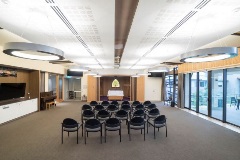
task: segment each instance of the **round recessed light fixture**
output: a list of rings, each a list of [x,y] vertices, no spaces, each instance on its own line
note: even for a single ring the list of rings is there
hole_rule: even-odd
[[[6,43],[3,48],[3,52],[8,55],[17,57],[22,58],[36,60],[42,60],[46,61],[57,60],[62,60],[64,59],[63,54],[64,56],[64,52],[62,50],[52,47],[44,45],[32,43],[20,42],[8,42],[10,43]]]
[[[197,50],[182,54],[181,57],[181,62],[205,62],[221,60],[234,57],[238,55],[238,51],[237,47],[214,47],[216,48],[211,48],[201,49]]]

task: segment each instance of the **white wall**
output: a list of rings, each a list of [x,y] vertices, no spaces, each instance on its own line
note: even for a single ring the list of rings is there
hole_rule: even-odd
[[[145,80],[145,100],[156,101],[161,101],[161,92],[162,78],[158,77],[147,77],[146,75]]]

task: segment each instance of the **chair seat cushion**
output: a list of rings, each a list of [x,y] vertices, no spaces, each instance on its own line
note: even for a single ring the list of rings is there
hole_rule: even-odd
[[[110,131],[119,130],[120,128],[120,126],[112,127],[106,126],[106,129]]]
[[[81,124],[76,125],[78,126],[75,125],[71,127],[69,126],[63,127],[63,130],[69,132],[73,132],[78,130],[81,126]]]

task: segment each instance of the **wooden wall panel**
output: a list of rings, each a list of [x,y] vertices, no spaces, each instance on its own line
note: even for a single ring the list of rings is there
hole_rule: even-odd
[[[97,78],[89,75],[88,78],[87,82],[88,86],[87,93],[87,102],[94,101],[98,100],[97,95]]]
[[[123,90],[124,94],[125,95],[123,96],[130,97],[130,77],[117,77],[118,82],[119,80],[120,85],[121,86],[116,88],[112,87],[112,83],[115,78],[116,77],[101,77],[100,88],[100,95],[103,96],[107,96],[109,90]]]
[[[136,92],[137,96],[136,94],[136,100],[141,101],[145,101],[145,76],[139,76],[141,77],[137,78],[137,94]]]
[[[40,72],[39,70],[37,71],[30,71],[29,76],[29,91],[31,98],[38,98],[38,109],[40,112]]]
[[[222,69],[227,68],[240,67],[240,55],[237,56],[229,59],[216,61],[212,62],[192,63],[185,63],[178,66],[178,72],[181,73],[185,73],[201,71],[209,70]],[[240,50],[240,49],[238,49],[238,53]]]

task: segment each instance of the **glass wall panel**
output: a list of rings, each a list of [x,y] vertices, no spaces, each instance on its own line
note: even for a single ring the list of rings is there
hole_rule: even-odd
[[[199,112],[204,114],[207,115],[208,113],[208,107],[207,109],[208,105],[208,80],[207,82],[208,73],[206,72],[199,72]]]
[[[48,91],[53,91],[54,94],[56,94],[56,75],[54,74],[49,74],[48,85]]]
[[[63,93],[62,95],[63,89],[62,85],[63,87],[62,77],[63,76],[59,75],[59,99],[63,99]]]
[[[168,75],[166,76],[165,76],[166,90],[167,95],[166,93],[166,99],[171,100],[172,100],[173,96],[173,75]]]
[[[240,112],[239,108],[240,96],[240,68],[233,68],[231,69],[227,69],[227,97],[226,114],[226,121],[236,125],[240,126]]]
[[[197,73],[191,73],[191,109],[195,111],[196,111],[196,99],[197,85]]]
[[[183,107],[190,108],[189,101],[190,90],[189,89],[189,82],[190,84],[189,78],[190,74],[185,74],[184,77],[185,75],[184,82],[185,80],[184,85],[184,89],[185,87],[184,91],[185,97],[184,102],[185,100],[185,106]]]
[[[212,113],[212,117],[222,120],[223,118],[223,70],[214,70],[216,71],[212,71],[212,75],[211,79],[212,85],[212,95],[211,99],[212,107],[211,109]]]

